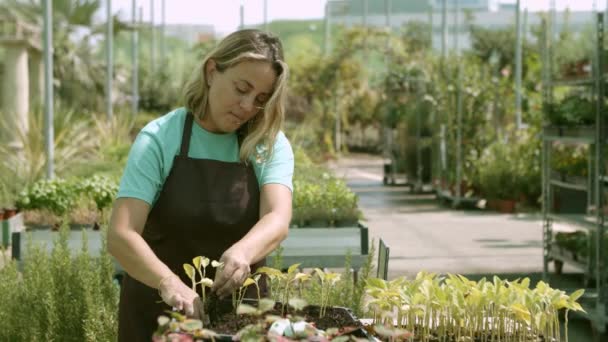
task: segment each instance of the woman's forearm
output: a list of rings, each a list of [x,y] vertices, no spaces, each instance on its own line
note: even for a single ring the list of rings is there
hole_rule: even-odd
[[[126,272],[133,278],[152,288],[158,288],[161,280],[174,274],[155,254],[140,234],[133,230],[122,229],[120,230],[110,230],[108,233],[108,250],[110,254],[114,256]]]
[[[246,235],[233,246],[239,248],[245,253],[252,264],[257,262],[263,259],[281,244],[280,243],[287,237],[289,224],[282,215],[271,212],[262,217]]]

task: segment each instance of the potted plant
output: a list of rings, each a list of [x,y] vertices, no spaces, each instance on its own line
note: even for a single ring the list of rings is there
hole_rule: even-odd
[[[515,161],[510,150],[510,145],[502,141],[497,141],[488,146],[483,152],[476,165],[479,173],[479,184],[484,195],[486,196],[489,208],[495,210],[505,213],[511,213],[515,211],[515,199],[519,197],[518,188],[516,169],[514,165]]]

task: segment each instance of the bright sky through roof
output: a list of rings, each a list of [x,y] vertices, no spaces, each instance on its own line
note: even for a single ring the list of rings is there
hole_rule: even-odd
[[[216,33],[225,34],[237,29],[239,24],[239,7],[242,1],[245,7],[245,15],[244,19],[246,25],[258,24],[263,22],[263,6],[264,0],[166,0],[166,22],[173,24],[187,24],[214,25]],[[322,18],[324,14],[324,7],[326,0],[267,0],[268,8],[268,20],[285,19],[298,20],[316,18]],[[555,0],[558,11],[568,7],[572,10],[590,10],[595,0]],[[113,0],[112,4],[114,13],[120,11],[123,19],[131,19],[131,0]],[[521,0],[522,7],[527,7],[530,11],[545,10],[549,8],[550,0]],[[143,7],[144,21],[150,21],[150,6],[151,0],[137,0],[137,5]],[[155,23],[160,23],[161,15],[161,0],[154,0]],[[599,9],[604,9],[608,0],[596,0]],[[515,0],[499,1],[506,3],[515,3]],[[410,0],[391,0],[395,1],[412,1]],[[496,4],[496,0],[492,0]]]

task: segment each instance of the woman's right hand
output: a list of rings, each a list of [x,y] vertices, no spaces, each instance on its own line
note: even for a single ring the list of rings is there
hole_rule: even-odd
[[[201,319],[200,315],[202,308],[202,304],[199,295],[194,291],[183,283],[179,277],[174,274],[162,279],[159,285],[159,292],[163,301],[170,306],[180,311],[184,312],[186,316],[190,318]]]

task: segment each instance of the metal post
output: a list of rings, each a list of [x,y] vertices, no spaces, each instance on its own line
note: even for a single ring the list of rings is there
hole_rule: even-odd
[[[339,107],[339,88],[336,95],[334,99],[335,121],[335,142],[336,154],[340,156],[341,148],[341,121]]]
[[[390,0],[385,0],[385,24],[387,28],[390,37],[391,30],[392,32],[391,25],[391,13],[392,1]]]
[[[239,7],[240,23],[239,28],[240,30],[244,29],[244,5],[243,1],[241,1],[240,8]]]
[[[522,38],[521,15],[521,0],[517,0],[516,5],[516,38],[515,61],[515,87],[516,101],[515,105],[516,119],[516,125],[517,129],[522,129],[522,111],[521,107],[522,99]]]
[[[330,7],[331,1],[326,1],[325,6],[325,15],[324,28],[325,32],[324,37],[324,42],[323,53],[325,56],[329,55],[329,49],[331,29],[331,11]]]
[[[151,61],[151,72],[154,73],[156,69],[156,60],[155,56],[156,50],[156,39],[155,35],[154,16],[154,5],[155,1],[154,0],[150,0],[150,37],[151,45],[150,43],[151,53],[150,57]]]
[[[44,20],[44,72],[45,90],[44,94],[45,124],[45,145],[47,161],[46,172],[46,177],[50,179],[54,178],[54,134],[53,119],[54,115],[53,86],[53,64],[52,43],[53,39],[52,30],[52,0],[43,0]]]
[[[264,0],[263,4],[263,8],[264,14],[263,12],[264,27],[264,31],[268,32],[269,31],[268,24],[268,5],[267,0]]]
[[[390,72],[390,52],[389,54],[391,36],[392,32],[391,25],[391,0],[384,0],[385,18],[385,27],[387,34],[385,45],[385,52],[384,56],[387,78]],[[390,114],[390,109],[387,109],[385,113],[385,117],[383,121],[384,138],[383,151],[383,157],[386,159],[391,158],[392,144],[392,128],[387,124],[388,118]],[[384,175],[385,183],[388,183],[387,172],[385,168]],[[391,169],[393,166],[391,162]]]
[[[462,61],[460,61],[459,42],[459,0],[455,0],[455,26],[454,30],[455,34],[455,49],[458,62],[457,91],[457,116],[456,159],[456,198],[453,205],[456,206],[460,204],[461,195],[462,169],[462,109],[463,105],[462,100]]]
[[[161,65],[164,65],[165,61],[165,34],[166,22],[165,18],[166,10],[165,4],[166,6],[165,0],[161,0],[161,16],[160,37],[160,59]]]
[[[439,128],[440,132],[439,141],[439,150],[438,157],[439,173],[438,177],[440,182],[439,189],[443,191],[443,181],[445,178],[446,161],[445,148],[446,143],[445,138],[445,115],[448,113],[441,113],[437,112],[438,122],[440,122]],[[447,0],[442,0],[441,19],[441,41],[440,74],[443,79],[447,79],[447,73],[445,69],[445,63],[447,48]]]
[[[433,38],[434,30],[433,32],[434,22],[434,17],[433,19],[434,13],[434,7],[432,2],[429,2],[429,10],[428,14],[429,28],[429,36],[430,48],[433,49]]]
[[[108,121],[112,119],[113,115],[112,97],[113,75],[113,28],[112,5],[112,0],[107,0],[106,9],[107,26],[106,27],[106,64],[107,68],[106,73],[106,112]]]
[[[445,62],[446,51],[447,45],[447,0],[443,0],[442,3],[441,25],[441,54],[442,66]]]
[[[363,8],[362,23],[364,31],[363,46],[363,55],[364,65],[367,66],[368,62],[368,17],[367,19],[368,11],[368,0],[363,0]]]
[[[549,251],[550,245],[548,242],[550,230],[550,227],[548,211],[550,206],[548,192],[548,178],[547,163],[549,148],[548,143],[545,138],[545,129],[542,130],[541,176],[542,182],[542,201],[541,201],[543,217],[543,278],[546,282],[548,274]],[[541,36],[542,70],[542,87],[543,109],[544,110],[543,117],[546,117],[546,113],[548,102],[548,88],[549,84],[548,75],[548,67],[547,62],[549,61],[548,48],[548,35],[547,33],[548,27],[546,19],[542,17],[541,24]]]
[[[597,224],[595,247],[595,273],[597,297],[596,298],[596,310],[600,315],[602,324],[605,324],[603,319],[606,314],[603,302],[605,299],[602,295],[603,278],[602,273],[604,249],[603,243],[604,231],[604,216],[603,212],[604,200],[602,188],[603,184],[603,177],[605,172],[604,165],[604,156],[605,130],[604,107],[603,103],[604,99],[603,65],[604,27],[604,21],[603,12],[596,13],[597,19],[596,32],[595,67],[594,73],[596,105],[596,129],[595,152],[595,175],[594,180]]]
[[[132,29],[133,27],[132,36],[132,101],[132,116],[134,117],[137,115],[138,111],[139,94],[138,87],[138,39],[139,41],[138,33],[139,27],[137,23],[137,0],[132,0]]]
[[[550,3],[550,22],[551,27],[549,39],[552,41],[556,38],[557,38],[557,21],[556,6],[556,2],[555,0],[551,0]]]

